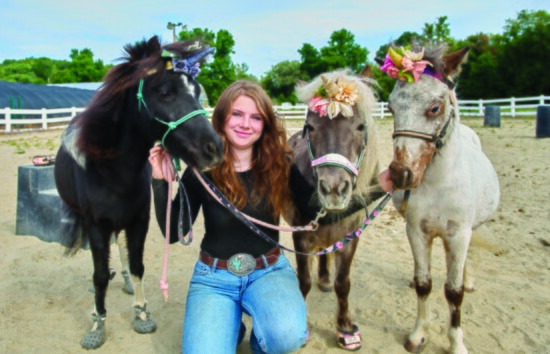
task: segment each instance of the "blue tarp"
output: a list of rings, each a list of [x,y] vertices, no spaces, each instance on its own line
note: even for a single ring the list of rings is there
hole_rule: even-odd
[[[56,108],[85,107],[90,103],[93,96],[96,92],[96,90],[81,89],[66,87],[17,83],[0,81],[0,108],[8,108],[39,109],[44,108],[49,109]]]

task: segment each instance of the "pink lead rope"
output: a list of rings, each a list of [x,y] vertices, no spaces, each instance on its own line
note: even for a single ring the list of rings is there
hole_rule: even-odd
[[[160,288],[163,292],[165,301],[168,302],[168,291],[169,285],[167,281],[168,261],[170,238],[170,221],[171,211],[172,189],[172,184],[176,179],[176,171],[171,157],[166,150],[162,149],[161,156],[161,166],[164,179],[168,182],[167,214],[166,215],[165,242],[165,251],[163,264],[162,277],[160,281]]]

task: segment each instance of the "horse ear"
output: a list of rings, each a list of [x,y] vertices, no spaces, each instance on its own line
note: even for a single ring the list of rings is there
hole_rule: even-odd
[[[460,73],[461,65],[466,61],[468,53],[471,47],[467,46],[462,49],[456,52],[447,55],[443,57],[443,61],[445,64],[444,73],[446,77],[456,76]]]
[[[364,68],[361,70],[360,75],[367,78],[372,79],[373,75],[372,69],[370,65],[368,64],[366,64]]]
[[[374,59],[376,63],[380,66],[383,66],[385,62],[384,59],[382,59],[377,57]]]
[[[147,49],[147,56],[160,51],[161,47],[160,41],[158,36],[155,35],[151,37],[147,42],[146,51]]]

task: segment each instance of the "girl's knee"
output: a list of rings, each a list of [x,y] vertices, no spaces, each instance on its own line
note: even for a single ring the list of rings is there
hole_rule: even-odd
[[[272,328],[259,335],[260,338],[256,338],[257,342],[263,353],[291,353],[297,351],[306,341],[308,333],[306,328],[300,329],[295,329],[284,328],[276,329]]]

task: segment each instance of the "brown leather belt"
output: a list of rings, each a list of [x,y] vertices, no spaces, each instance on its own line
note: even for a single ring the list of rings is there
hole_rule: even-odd
[[[281,252],[280,248],[277,247],[266,254],[264,256],[266,259],[268,266],[270,266],[276,263],[278,259]],[[209,266],[213,266],[215,262],[216,258],[210,256],[204,252],[200,252],[199,259],[205,264]],[[228,260],[217,259],[216,268],[221,269],[228,270]],[[255,259],[256,263],[256,269],[266,268],[265,262],[261,256]]]

